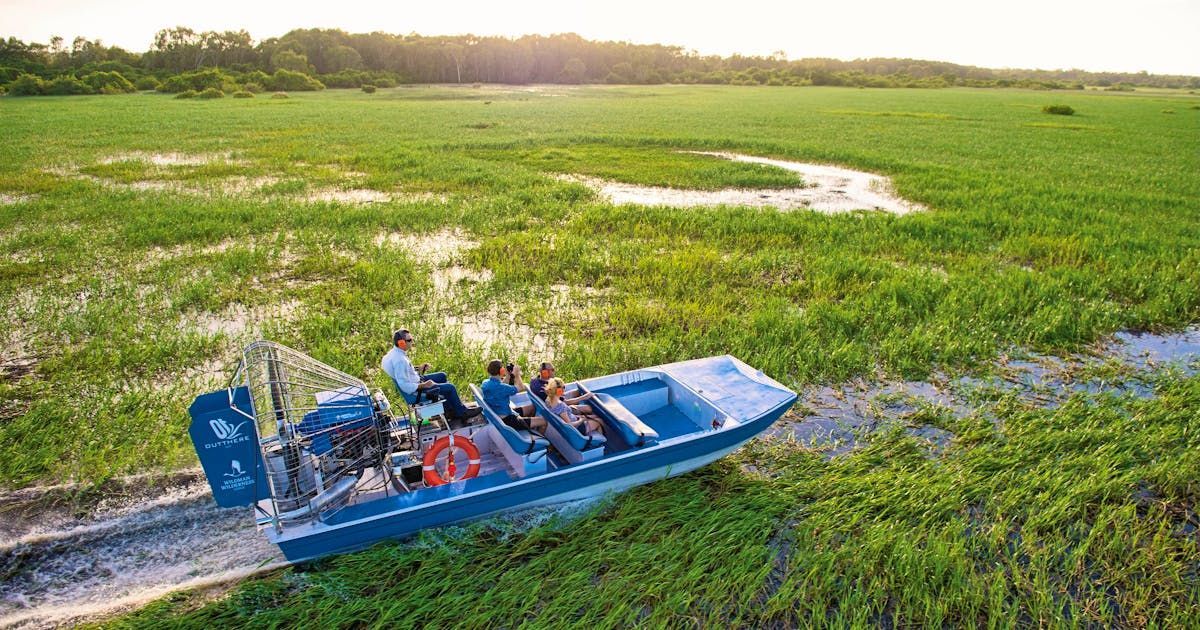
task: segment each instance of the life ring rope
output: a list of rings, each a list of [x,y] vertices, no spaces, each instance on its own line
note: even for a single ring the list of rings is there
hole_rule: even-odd
[[[476,477],[481,469],[481,458],[479,450],[471,440],[464,436],[457,436],[452,433],[438,439],[424,455],[422,468],[424,484],[428,487],[432,487],[462,481]],[[462,450],[467,456],[467,468],[460,477],[454,454],[456,449]],[[442,451],[447,451],[445,474],[438,470],[437,463],[438,458]]]

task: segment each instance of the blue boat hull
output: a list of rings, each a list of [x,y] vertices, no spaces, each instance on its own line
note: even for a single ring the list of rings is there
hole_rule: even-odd
[[[515,480],[503,472],[437,488],[445,496],[417,505],[404,495],[370,502],[361,506],[366,510],[348,511],[350,518],[334,524],[314,524],[310,530],[279,535],[267,532],[289,561],[297,561],[362,549],[386,539],[402,539],[425,529],[481,518],[505,511],[564,502],[620,491],[659,479],[680,475],[719,459],[764,431],[787,411],[795,400],[795,394],[757,416],[726,428],[686,439],[673,440],[616,456]]]

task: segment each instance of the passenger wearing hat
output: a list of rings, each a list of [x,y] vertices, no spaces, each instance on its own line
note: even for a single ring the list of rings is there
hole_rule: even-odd
[[[393,333],[393,348],[381,359],[381,367],[392,379],[397,389],[410,405],[415,404],[422,400],[444,400],[448,419],[463,420],[479,415],[481,410],[477,407],[467,407],[462,402],[455,386],[447,381],[446,374],[442,372],[420,375],[407,355],[417,340],[407,329],[400,329]],[[422,373],[431,367],[427,362],[419,366]]]

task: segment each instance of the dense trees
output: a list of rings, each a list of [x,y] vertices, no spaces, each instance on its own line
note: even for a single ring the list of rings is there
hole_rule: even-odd
[[[305,73],[310,72],[310,68],[308,62],[307,57],[303,54],[290,49],[282,49],[274,53],[270,59],[269,68],[276,70],[282,70]]]
[[[11,37],[0,41],[0,82],[10,94],[119,92],[147,86],[170,92],[240,89],[241,85],[278,90],[395,85],[399,83],[706,83],[752,85],[834,85],[876,87],[1010,86],[1040,88],[1077,88],[1087,84],[1123,89],[1133,86],[1200,88],[1200,78],[1132,73],[1098,73],[1075,70],[994,70],[933,61],[873,58],[850,61],[817,58],[788,61],[782,52],[767,57],[703,56],[672,46],[588,41],[575,34],[504,37],[399,35],[379,32],[353,34],[334,29],[300,29],[255,43],[247,31],[199,32],[180,26],[157,32],[148,51],[139,55],[78,36],[67,46],[62,38],[53,38],[49,44],[26,43]]]
[[[149,51],[143,55],[143,66],[150,69],[162,69],[175,73],[207,67],[236,67],[256,64],[259,60],[259,53],[247,31],[206,32],[198,33],[187,27],[176,27],[159,31],[156,35]]]

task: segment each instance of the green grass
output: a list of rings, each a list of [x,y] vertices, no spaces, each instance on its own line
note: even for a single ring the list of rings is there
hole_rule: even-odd
[[[801,179],[794,173],[771,167],[664,150],[660,147],[627,147],[616,152],[610,144],[583,144],[556,148],[531,147],[525,142],[515,142],[469,151],[469,155],[497,161],[520,161],[525,167],[550,173],[574,174],[621,180],[629,183],[690,189],[714,189],[724,187],[763,188],[783,188],[803,186]]]
[[[1194,513],[1199,439],[1189,426],[1200,403],[1200,378],[1161,380],[1157,400],[1132,402],[1125,413],[1116,400],[1077,397],[1053,413],[1007,400],[988,406],[1003,430],[975,415],[955,422],[960,438],[942,457],[929,459],[917,440],[886,431],[855,456],[828,462],[787,442],[759,441],[698,473],[636,489],[584,516],[512,535],[501,523],[426,532],[414,543],[385,543],[365,552],[312,563],[244,584],[212,602],[205,594],[179,593],[112,623],[112,627],[213,626],[531,627],[830,626],[1187,626],[1200,610]],[[750,465],[769,474],[745,472]]]
[[[1175,328],[1200,320],[1200,130],[1189,96],[1074,93],[1062,98],[1078,112],[1069,126],[1046,122],[1044,93],[988,90],[759,89],[674,86],[513,91],[424,88],[294,94],[288,99],[175,100],[161,95],[1,99],[0,193],[37,196],[31,201],[0,205],[0,303],[7,346],[38,359],[30,376],[0,380],[0,485],[15,486],[193,465],[185,411],[193,396],[222,382],[239,346],[257,334],[291,345],[382,387],[377,365],[392,328],[407,324],[421,338],[420,355],[461,382],[483,378],[479,352],[443,322],[448,314],[517,311],[528,325],[563,336],[557,363],[565,376],[584,376],[728,351],[792,386],[880,374],[910,378],[977,365],[1014,346],[1052,352],[1074,350],[1118,329]],[[970,623],[987,616],[1057,624],[1067,618],[1162,624],[1196,612],[1196,569],[1179,558],[1181,542],[1159,531],[1170,515],[1139,514],[1130,485],[1144,479],[1172,503],[1195,506],[1195,432],[1178,437],[1196,408],[1195,382],[1176,385],[1175,408],[1155,402],[1134,418],[1084,405],[1055,414],[1022,412],[998,434],[981,427],[958,433],[962,446],[935,461],[916,456],[901,438],[831,464],[793,449],[755,446],[739,458],[769,458],[782,476],[761,480],[727,462],[682,479],[632,492],[576,529],[512,537],[493,558],[486,530],[428,552],[394,546],[331,561],[319,571],[252,583],[193,619],[228,621],[254,609],[269,618],[383,622],[418,606],[420,620],[446,624],[451,602],[471,601],[473,625],[497,626],[511,606],[579,624],[733,619],[752,626],[773,619],[871,620],[883,612],[921,624]],[[680,210],[610,206],[553,173],[579,173],[634,183],[701,188],[793,186],[794,174],[676,151],[721,150],[845,165],[889,175],[901,195],[932,210],[900,218],[875,212],[839,216],[732,208]],[[492,275],[483,283],[458,285],[455,299],[437,299],[427,258],[374,242],[385,234],[427,234],[455,228],[477,243],[457,263]],[[362,206],[300,202],[305,190],[357,188],[433,195]],[[779,528],[791,533],[788,579],[762,606],[750,602],[771,569],[770,543]],[[231,155],[232,161],[191,167],[99,160],[136,151]],[[1114,583],[1123,610],[1077,609],[1100,584]],[[121,187],[148,180],[208,188],[210,196]],[[220,191],[232,177],[274,179],[261,192]],[[530,362],[521,340],[499,339],[491,352]],[[543,308],[553,285],[570,285],[571,308]],[[1169,452],[1152,465],[1141,438],[1160,440]],[[598,587],[605,605],[571,616]],[[547,581],[547,602],[521,590]],[[1162,116],[1164,100],[1185,114]],[[1132,561],[1150,563],[1121,578]],[[144,614],[174,610],[168,600]]]

